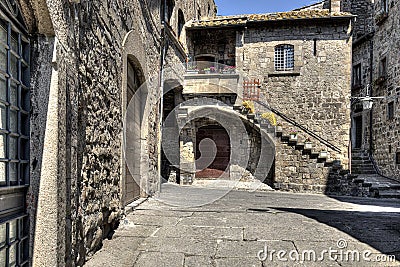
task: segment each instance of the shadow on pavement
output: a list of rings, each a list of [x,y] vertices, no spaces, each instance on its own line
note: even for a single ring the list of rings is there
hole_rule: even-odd
[[[371,206],[369,205],[384,207],[396,207],[396,208],[400,207],[400,199],[384,199],[374,198],[362,197],[344,196],[326,195],[329,197],[337,200],[342,202],[346,202],[361,205],[366,205]]]
[[[315,220],[319,222],[335,228],[350,235],[360,241],[367,244],[385,254],[390,255],[395,255],[397,260],[400,260],[400,213],[396,212],[376,212],[328,210],[307,209],[270,207],[272,209],[299,214]]]

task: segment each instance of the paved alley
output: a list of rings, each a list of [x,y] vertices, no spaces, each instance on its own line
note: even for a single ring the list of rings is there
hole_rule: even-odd
[[[85,266],[215,266],[339,266],[400,266],[399,262],[390,262],[389,254],[400,258],[400,201],[344,197],[335,199],[323,195],[283,193],[279,192],[256,192],[234,191],[226,192],[222,190],[164,185],[158,200],[151,198],[144,202],[128,215],[110,240],[106,240],[102,249],[93,256]],[[222,198],[217,197],[226,193]]]

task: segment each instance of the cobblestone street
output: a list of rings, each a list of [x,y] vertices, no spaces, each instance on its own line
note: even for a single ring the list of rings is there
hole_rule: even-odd
[[[150,198],[128,215],[110,240],[106,240],[103,247],[85,266],[309,266],[400,266],[399,262],[379,263],[375,261],[382,258],[382,254],[400,256],[400,201],[345,197],[334,199],[323,195],[259,192],[231,191],[222,198],[207,205],[193,207],[224,193],[218,189],[211,189],[165,185],[159,197],[163,202]],[[351,260],[358,258],[349,256],[346,261],[346,254],[349,250],[360,252],[360,260]],[[340,255],[329,259],[329,249],[338,251]],[[367,249],[373,253],[367,257],[371,262],[363,260],[363,253]],[[314,251],[316,255],[314,259],[310,251]],[[286,252],[279,256],[280,249]],[[165,204],[174,202],[175,206]]]

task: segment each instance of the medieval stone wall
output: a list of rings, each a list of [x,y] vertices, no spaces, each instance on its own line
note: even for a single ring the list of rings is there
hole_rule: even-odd
[[[400,15],[400,3],[397,1],[388,1],[388,11],[386,17],[382,17],[382,1],[375,2],[375,20],[376,24],[374,40],[373,81],[373,92],[374,96],[382,96],[386,98],[376,101],[373,110],[373,154],[380,170],[383,174],[394,178],[399,179],[400,175],[400,165],[396,163],[396,154],[400,152],[400,142],[399,138],[400,132],[400,64],[399,60],[400,54],[400,25],[398,19]],[[393,105],[394,111],[394,117],[390,119],[388,114],[389,108],[389,104]],[[382,73],[382,64],[386,58],[386,73]]]
[[[230,66],[235,66],[235,54],[236,38],[236,34],[234,30],[221,30],[212,29],[205,31],[194,31],[187,35],[191,38],[191,42],[188,42],[189,54],[193,60],[196,60],[196,57],[200,55],[209,55],[214,57],[216,62],[222,64]]]
[[[157,190],[158,174],[159,106],[157,102],[160,95],[158,81],[160,66],[160,53],[162,44],[160,14],[161,0],[148,1],[87,1],[64,3],[53,1],[48,7],[49,12],[58,41],[56,67],[58,71],[58,85],[65,98],[59,100],[61,105],[66,102],[66,118],[60,118],[62,122],[59,126],[60,140],[60,165],[58,171],[61,177],[66,177],[67,183],[57,190],[61,199],[60,208],[67,207],[61,214],[66,213],[66,228],[61,233],[65,232],[65,253],[67,266],[81,266],[89,256],[101,247],[103,238],[107,237],[118,224],[123,214],[121,176],[122,178],[122,147],[123,105],[123,65],[125,53],[124,49],[130,48],[135,67],[142,72],[143,81],[149,80],[147,99],[147,122],[142,127],[146,134],[142,136],[144,156],[141,160],[146,170],[145,183],[146,189],[150,194]],[[38,185],[43,175],[40,170],[44,131],[46,124],[46,102],[51,74],[54,38],[38,37],[32,44],[33,59],[32,74],[32,135],[31,174],[32,184],[29,205],[31,212],[31,218],[35,218],[36,203],[38,196]],[[166,60],[168,64],[185,63],[185,56],[174,34],[178,26],[178,10],[181,9],[186,19],[192,19],[200,13],[205,15],[210,9],[210,15],[215,16],[215,5],[212,0],[202,1],[190,1],[176,0],[171,20],[172,33],[166,37]],[[31,232],[34,236],[35,223],[42,223],[32,219]],[[135,38],[125,39],[128,33],[133,34]]]
[[[324,149],[330,151],[332,159],[340,160],[344,166],[348,166],[348,155],[350,120],[350,103],[351,55],[351,42],[350,29],[348,23],[324,24],[311,23],[286,26],[273,25],[254,29],[250,28],[243,32],[238,32],[237,40],[243,40],[236,48],[236,58],[237,68],[247,79],[258,79],[263,82],[261,93],[261,99],[294,120],[341,149],[341,154],[331,151],[317,141],[310,138],[317,146],[317,150]],[[296,151],[283,145],[277,145],[276,172],[276,182],[311,185],[325,185],[327,180],[327,170],[318,170],[317,162],[311,163]],[[283,72],[274,71],[274,50],[276,45],[287,44],[294,46],[294,70]],[[288,132],[292,130],[299,131],[299,138],[304,140],[309,135],[279,119],[283,125],[284,131]]]

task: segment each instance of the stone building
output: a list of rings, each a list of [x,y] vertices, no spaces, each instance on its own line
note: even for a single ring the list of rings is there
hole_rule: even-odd
[[[357,16],[353,41],[353,63],[352,94],[354,98],[352,102],[352,124],[353,172],[373,174],[399,180],[400,174],[399,114],[398,112],[400,91],[398,70],[399,66],[399,34],[400,27],[398,21],[400,7],[398,2],[386,0],[370,1],[352,1],[351,12]],[[359,101],[361,97],[373,97],[368,101]]]
[[[399,149],[398,138],[398,61],[398,27],[391,30],[400,9],[397,2],[336,0],[324,1],[289,12],[257,15],[217,16],[214,0],[72,1],[50,0],[0,0],[0,83],[1,140],[0,173],[0,265],[37,266],[81,266],[102,244],[102,240],[111,236],[129,204],[138,198],[156,194],[165,180],[187,185],[204,178],[241,179],[246,174],[282,190],[328,192],[342,173],[347,173],[350,166],[350,148],[359,152],[371,151],[383,174],[394,176],[398,174]],[[386,97],[375,102],[372,113],[352,98],[368,94]]]
[[[255,177],[279,189],[301,191],[305,190],[323,192],[329,183],[334,164],[336,169],[348,169],[349,159],[351,55],[352,49],[351,23],[353,15],[340,11],[340,1],[325,2],[289,12],[259,15],[220,16],[190,22],[186,28],[186,43],[190,60],[189,69],[180,84],[176,84],[175,96],[164,106],[177,107],[178,119],[176,127],[181,129],[181,140],[174,145],[181,147],[169,150],[180,151],[185,157],[174,157],[173,163],[165,161],[174,168],[178,165],[180,169],[179,183],[190,184],[198,178],[212,178],[216,174],[238,180],[246,169]],[[226,151],[217,155],[209,170],[201,167],[202,152],[199,148],[204,137],[215,141],[218,152],[229,144],[240,152]],[[242,103],[246,98],[246,84],[256,84],[257,98],[251,99],[255,104],[255,111],[248,116],[239,113]],[[270,125],[262,125],[261,115],[270,112],[274,113],[282,127],[270,129]],[[241,132],[232,118],[240,118],[246,130]],[[312,143],[312,148],[305,145],[306,141]],[[206,146],[204,153],[212,148]],[[290,138],[292,132],[298,133]]]
[[[0,103],[1,112],[0,201],[0,266],[81,266],[89,256],[101,247],[103,241],[118,224],[126,205],[147,192],[151,194],[159,189],[159,167],[160,113],[158,102],[160,95],[160,74],[165,65],[186,62],[185,49],[178,40],[186,21],[206,16],[215,16],[216,8],[213,0],[89,1],[0,0],[0,44],[1,48],[0,67],[1,84]],[[132,127],[132,133],[135,137],[132,145],[141,149],[123,151],[123,117],[134,94],[146,80],[148,86],[136,100],[143,109],[139,108]],[[132,168],[128,168],[124,158],[130,152],[137,159]]]

